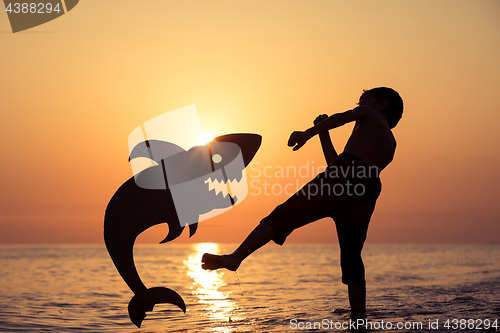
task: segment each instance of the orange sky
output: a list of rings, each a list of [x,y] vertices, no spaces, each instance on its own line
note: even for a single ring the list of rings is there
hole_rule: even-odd
[[[368,242],[449,243],[496,242],[500,231],[500,177],[498,92],[500,85],[500,2],[496,1],[293,1],[152,1],[84,0],[65,16],[24,32],[12,34],[6,13],[0,13],[0,110],[1,114],[0,243],[101,243],[104,209],[116,189],[132,175],[128,159],[127,138],[131,131],[145,121],[170,110],[195,103],[204,129],[217,135],[241,132],[257,133],[263,136],[262,146],[255,158],[253,170],[248,170],[249,180],[258,180],[255,169],[282,166],[322,165],[323,159],[317,137],[296,153],[285,145],[292,130],[306,130],[318,114],[340,112],[354,107],[363,89],[387,85],[399,91],[405,102],[404,117],[394,131],[398,144],[394,162],[381,175],[383,190],[370,225]],[[247,199],[231,211],[202,223],[192,240],[184,233],[176,242],[238,242],[287,195],[255,195],[251,188]],[[291,234],[289,242],[336,242],[334,223],[325,219]],[[168,229],[159,225],[139,237],[142,242],[161,241]],[[332,131],[333,144],[341,151],[353,125]],[[269,184],[293,182],[297,180],[269,178]],[[309,179],[299,178],[301,185]]]

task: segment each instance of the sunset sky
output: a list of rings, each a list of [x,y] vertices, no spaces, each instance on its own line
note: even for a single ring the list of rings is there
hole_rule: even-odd
[[[297,152],[286,146],[291,131],[308,129],[319,114],[332,114],[354,108],[363,90],[379,86],[394,87],[406,103],[403,118],[393,132],[398,143],[394,162],[381,173],[383,189],[369,228],[367,243],[497,243],[500,232],[500,130],[500,1],[488,1],[343,1],[323,0],[181,1],[159,0],[141,1],[83,0],[69,13],[40,26],[13,35],[5,12],[0,12],[0,109],[1,115],[0,244],[23,243],[102,243],[103,219],[107,203],[119,186],[133,175],[128,159],[128,135],[145,121],[169,111],[195,103],[204,131],[219,135],[230,133],[257,133],[263,137],[262,145],[246,173],[251,186],[246,200],[226,213],[200,223],[198,231],[190,240],[187,231],[174,242],[240,242],[274,207],[287,199],[286,193],[264,194],[264,180],[276,189],[287,184],[304,184],[316,174],[285,178],[257,176],[267,167],[268,172],[289,166],[312,168],[325,164],[318,138],[313,139]],[[292,233],[288,242],[337,242],[334,223],[326,218]],[[330,132],[336,149],[341,152],[352,129],[353,123]],[[160,242],[168,231],[165,225],[152,228],[139,237],[140,242]]]

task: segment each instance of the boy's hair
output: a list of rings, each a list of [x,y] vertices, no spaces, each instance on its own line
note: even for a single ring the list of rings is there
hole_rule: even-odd
[[[364,90],[362,95],[367,95],[372,96],[380,100],[386,99],[389,103],[388,107],[380,111],[387,115],[390,128],[394,128],[398,123],[402,116],[403,110],[403,101],[399,94],[394,90],[390,88],[384,87],[378,87],[368,90]]]

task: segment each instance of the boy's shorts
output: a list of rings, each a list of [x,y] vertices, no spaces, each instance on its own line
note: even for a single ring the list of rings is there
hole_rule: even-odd
[[[368,164],[363,160],[355,155],[347,153],[342,153],[321,173],[285,202],[274,209],[272,213],[261,221],[271,226],[275,233],[273,241],[281,246],[289,235],[294,230],[322,218],[329,217],[335,220],[341,254],[342,283],[346,284],[350,282],[354,282],[360,285],[365,285],[364,266],[361,257],[361,252],[366,236],[369,222],[381,189],[381,185],[377,168]]]

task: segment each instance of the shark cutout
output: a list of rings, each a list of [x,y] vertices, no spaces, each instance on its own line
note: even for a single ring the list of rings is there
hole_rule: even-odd
[[[259,149],[262,139],[260,135],[239,133],[223,135],[215,138],[204,146],[195,146],[187,151],[169,142],[157,140],[150,140],[139,143],[132,149],[129,160],[140,157],[148,157],[157,164],[142,171],[128,180],[115,192],[106,209],[104,221],[104,237],[107,250],[115,266],[125,282],[135,294],[128,304],[128,311],[131,320],[139,329],[147,311],[152,311],[156,303],[170,303],[176,305],[185,313],[186,306],[181,296],[176,292],[168,288],[162,287],[147,288],[142,281],[136,269],[133,257],[133,248],[136,237],[147,229],[158,224],[167,223],[169,227],[168,235],[159,243],[166,243],[180,236],[185,226],[189,225],[190,237],[194,235],[201,217],[210,218],[214,211],[230,208],[246,195],[246,182],[240,187],[244,174],[244,170]]]

